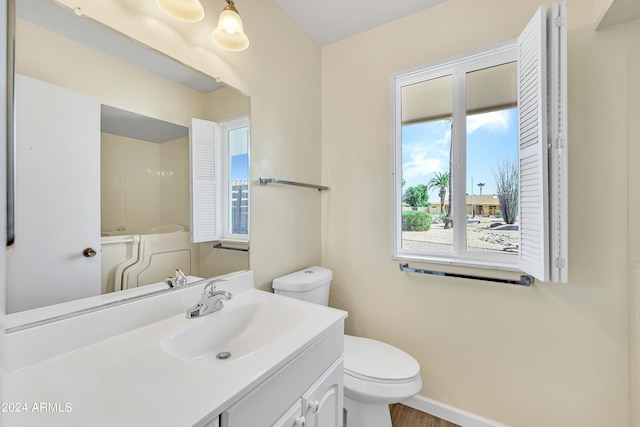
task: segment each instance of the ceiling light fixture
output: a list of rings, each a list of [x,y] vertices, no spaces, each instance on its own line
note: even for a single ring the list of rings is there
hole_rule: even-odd
[[[186,22],[199,22],[204,16],[204,10],[202,5],[199,0],[156,0],[157,4],[161,10],[169,16],[175,19]]]
[[[218,25],[214,30],[212,34],[213,41],[221,48],[231,51],[241,51],[246,49],[249,45],[249,40],[243,30],[243,25],[239,14],[232,0],[225,0],[228,4],[221,13],[218,21]]]

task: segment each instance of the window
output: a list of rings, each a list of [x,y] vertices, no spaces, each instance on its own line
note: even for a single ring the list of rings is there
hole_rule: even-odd
[[[224,190],[223,199],[227,202],[224,211],[226,215],[224,232],[222,238],[246,240],[249,238],[249,132],[248,117],[244,117],[220,123],[221,133],[223,138],[222,145],[223,156],[225,160],[223,164]]]
[[[543,281],[567,281],[566,158],[566,52],[565,4],[555,4],[547,11],[543,5],[517,40],[392,75],[393,112],[392,117],[392,256],[401,259],[521,270]]]
[[[217,123],[193,118],[190,133],[191,201],[191,238],[193,242],[203,242],[223,239],[236,240],[249,240],[249,123],[247,115],[237,118]]]

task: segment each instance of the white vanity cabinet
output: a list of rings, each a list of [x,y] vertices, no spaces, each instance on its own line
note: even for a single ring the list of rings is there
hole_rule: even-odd
[[[277,427],[342,427],[343,401],[343,324],[341,323],[277,371],[262,383],[221,414],[220,419],[220,427]]]

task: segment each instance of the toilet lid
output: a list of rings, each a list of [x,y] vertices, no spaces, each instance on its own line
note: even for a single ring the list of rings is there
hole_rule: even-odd
[[[418,362],[413,357],[401,350],[386,343],[366,338],[344,335],[344,368],[345,374],[365,380],[380,382],[388,382],[392,383],[403,382],[413,379],[419,374],[420,367]]]

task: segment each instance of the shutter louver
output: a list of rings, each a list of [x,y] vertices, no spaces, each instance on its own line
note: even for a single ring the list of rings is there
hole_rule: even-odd
[[[192,119],[190,135],[191,199],[191,241],[196,243],[216,240],[220,238],[219,211],[219,178],[217,174],[219,169],[218,140],[218,127],[217,123],[196,119]]]
[[[541,281],[548,281],[549,270],[547,181],[547,163],[546,102],[547,96],[546,85],[546,11],[543,5],[534,16],[518,39],[518,88],[519,122],[519,154],[520,176],[519,194],[520,204],[520,269]]]

